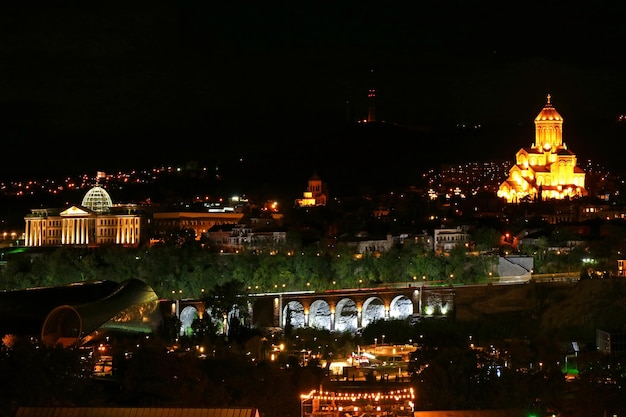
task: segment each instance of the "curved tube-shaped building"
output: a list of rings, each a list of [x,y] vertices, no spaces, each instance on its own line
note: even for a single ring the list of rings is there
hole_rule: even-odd
[[[121,284],[113,281],[105,280],[103,281],[87,281],[48,287],[38,287],[0,292],[0,335],[11,334],[22,336],[36,336],[40,334],[43,323],[51,310],[60,305],[74,305],[93,302],[106,297],[115,291]]]
[[[79,282],[53,287],[38,287],[12,291],[0,292],[0,337],[9,334],[21,336],[41,336],[44,343],[51,345],[62,344],[67,345],[84,344],[107,329],[133,333],[142,333],[153,332],[160,325],[162,318],[158,299],[152,288],[137,278],[120,283],[108,280]]]
[[[152,288],[142,281],[137,279],[132,279],[122,283],[110,294],[100,299],[85,303],[73,305],[65,304],[56,306],[46,317],[41,330],[41,341],[47,345],[52,346],[60,344],[64,346],[83,345],[91,340],[104,330],[114,330],[138,333],[152,333],[160,323],[161,319],[158,297]]]

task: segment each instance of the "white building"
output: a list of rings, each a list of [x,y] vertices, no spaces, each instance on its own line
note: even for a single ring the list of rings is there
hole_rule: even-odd
[[[139,247],[141,235],[141,217],[139,207],[135,205],[114,205],[108,193],[101,187],[96,185],[86,193],[80,206],[74,206],[64,209],[32,209],[30,214],[25,217],[25,246],[37,247],[46,246],[78,245],[83,246],[118,245]]]
[[[433,241],[434,245],[434,251],[437,253],[448,253],[454,248],[460,245],[465,246],[470,243],[470,236],[464,227],[459,227],[455,228],[449,228],[435,229]]]
[[[272,225],[268,226],[254,226],[250,224],[223,224],[214,226],[205,233],[209,244],[213,249],[228,252],[237,252],[246,249],[271,249],[283,245],[286,241],[286,231],[281,227]]]

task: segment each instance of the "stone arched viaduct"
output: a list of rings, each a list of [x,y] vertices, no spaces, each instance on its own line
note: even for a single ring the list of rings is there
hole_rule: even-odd
[[[247,325],[262,328],[285,328],[288,324],[294,327],[309,327],[337,331],[353,331],[366,327],[377,320],[404,319],[420,316],[446,316],[452,314],[454,306],[455,290],[451,287],[406,286],[408,287],[333,290],[316,293],[312,291],[266,293],[249,295],[248,306],[237,306],[237,310],[245,307],[248,316]],[[194,319],[202,316],[206,312],[202,301],[188,299],[171,301],[171,307],[166,306],[167,311],[181,320],[180,335],[189,334]],[[226,333],[230,315],[238,315],[238,311],[233,311],[218,324],[222,332]]]
[[[311,327],[336,331],[349,331],[362,328],[377,320],[406,319],[415,316],[447,315],[453,308],[454,293],[452,288],[403,287],[405,288],[383,288],[325,291],[320,293],[310,292],[293,292],[258,294],[251,296],[252,310],[252,324],[257,327],[284,327],[289,324],[295,327]]]
[[[500,284],[483,284],[454,286],[415,286],[336,290],[320,292],[284,292],[257,294],[249,294],[246,319],[246,325],[261,328],[277,327],[284,328],[288,323],[295,327],[308,327],[323,328],[336,331],[364,328],[375,320],[415,317],[434,317],[453,316],[458,320],[474,320],[487,312],[494,314],[504,311],[524,311],[535,307],[529,296],[537,285],[559,288],[577,285],[578,281],[570,278],[550,276],[532,283],[524,282],[507,282]],[[180,300],[171,304],[171,314],[181,317],[190,327],[193,317],[204,312],[204,307],[199,300]],[[228,323],[225,317],[224,324]]]

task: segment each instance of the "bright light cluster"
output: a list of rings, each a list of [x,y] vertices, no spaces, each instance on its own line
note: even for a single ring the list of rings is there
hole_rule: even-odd
[[[406,388],[404,389],[393,390],[384,393],[379,391],[375,392],[327,392],[329,391],[319,392],[317,390],[313,390],[307,394],[301,394],[301,400],[316,399],[327,401],[346,401],[369,400],[379,401],[382,400],[390,400],[413,399],[415,396],[412,388]]]

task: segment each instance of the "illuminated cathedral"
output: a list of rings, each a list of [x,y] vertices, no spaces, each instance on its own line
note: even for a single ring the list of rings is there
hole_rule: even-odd
[[[562,131],[563,119],[553,106],[551,102],[551,96],[547,94],[547,101],[544,107],[535,119],[535,143],[529,148],[522,148],[517,152],[515,165],[510,169],[508,178],[499,186],[498,197],[504,198],[509,203],[515,203],[524,201],[562,199],[586,196],[588,192],[585,188],[585,173],[577,164],[576,155],[569,150],[562,139]]]

